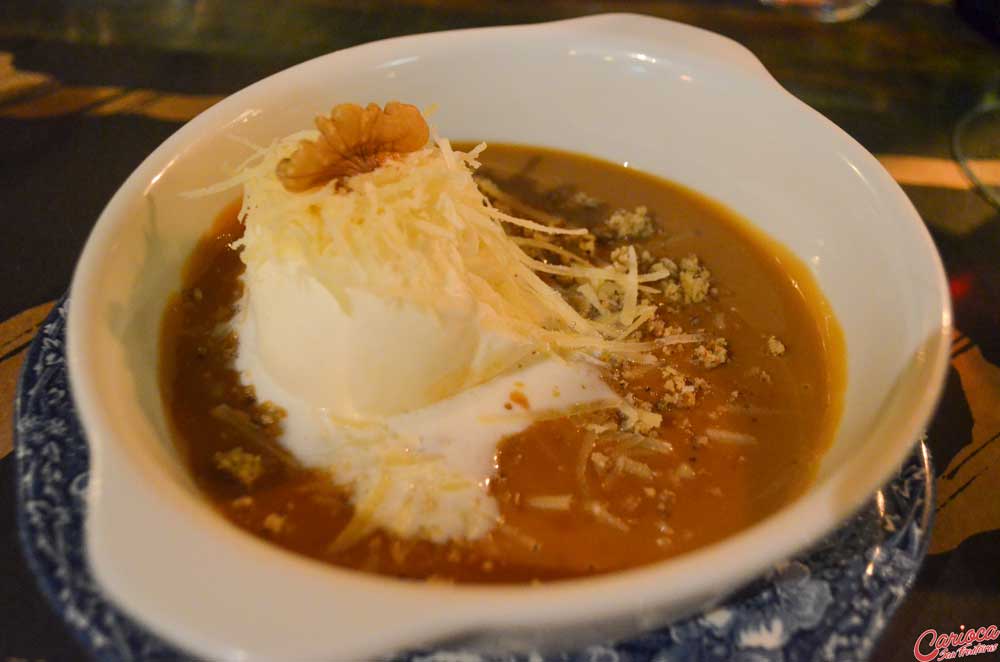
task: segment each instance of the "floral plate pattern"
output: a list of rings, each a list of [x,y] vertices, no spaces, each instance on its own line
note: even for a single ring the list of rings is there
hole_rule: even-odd
[[[806,552],[781,564],[713,610],[624,641],[555,654],[488,656],[461,650],[411,651],[391,659],[395,662],[836,662],[867,659],[890,617],[911,586],[926,551],[933,514],[933,472],[927,447],[921,441],[896,475],[854,518]],[[16,396],[15,445],[17,463],[18,525],[25,554],[44,594],[83,647],[98,661],[173,662],[192,659],[138,625],[104,597],[89,570],[84,551],[84,517],[90,454],[69,393],[65,355],[66,298],[53,309],[28,351]]]

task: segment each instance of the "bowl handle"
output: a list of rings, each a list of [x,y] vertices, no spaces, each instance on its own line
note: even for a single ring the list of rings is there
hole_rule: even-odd
[[[714,64],[731,72],[735,70],[744,73],[747,77],[779,85],[753,52],[737,41],[713,32],[667,19],[644,15],[625,13],[607,13],[559,21],[567,28],[588,33],[608,43],[608,39],[616,46],[627,48],[646,57],[661,57],[666,60],[672,59],[678,51],[704,62]],[[657,47],[658,43],[669,44],[671,54],[659,53]]]

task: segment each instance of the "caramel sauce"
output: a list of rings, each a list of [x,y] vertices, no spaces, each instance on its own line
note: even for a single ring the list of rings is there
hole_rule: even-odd
[[[663,307],[659,316],[665,323],[727,339],[729,361],[711,370],[692,360],[692,346],[676,346],[658,355],[659,365],[610,368],[606,377],[613,388],[642,402],[657,403],[666,394],[661,367],[671,365],[692,379],[706,380],[695,407],[665,407],[662,426],[653,433],[664,445],[651,449],[616,431],[619,421],[605,411],[544,420],[501,442],[490,490],[500,506],[503,523],[482,540],[444,545],[398,539],[379,531],[342,550],[331,546],[354,512],[347,494],[335,487],[326,473],[302,467],[280,446],[281,414],[258,400],[232,367],[237,339],[225,327],[240,297],[243,266],[231,243],[241,235],[237,203],[226,208],[194,251],[184,271],[182,290],[171,299],[163,319],[160,362],[161,391],[177,445],[200,489],[230,522],[289,550],[333,564],[400,577],[476,582],[525,582],[603,573],[669,558],[724,538],[770,515],[801,493],[811,480],[836,428],[845,380],[845,351],[839,329],[805,265],[730,211],[696,193],[666,181],[585,156],[530,147],[492,144],[482,156],[483,172],[507,194],[579,226],[594,227],[616,208],[649,207],[662,231],[635,246],[675,261],[693,252],[711,270],[716,292],[701,303]],[[236,449],[261,457],[260,475],[245,483],[221,468],[219,457]],[[766,352],[768,336],[777,336],[788,350],[779,357]],[[531,411],[524,393],[514,390],[508,400],[520,411]],[[597,203],[567,205],[575,191],[587,192]],[[599,242],[596,258],[608,259],[612,244]]]

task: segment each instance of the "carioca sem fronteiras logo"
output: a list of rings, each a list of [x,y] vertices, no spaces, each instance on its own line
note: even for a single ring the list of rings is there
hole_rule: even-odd
[[[939,634],[935,629],[927,629],[916,640],[913,650],[914,658],[919,662],[931,662],[937,660],[947,660],[995,652],[998,648],[996,641],[1000,636],[1000,629],[995,625],[966,629],[963,624],[958,633]]]

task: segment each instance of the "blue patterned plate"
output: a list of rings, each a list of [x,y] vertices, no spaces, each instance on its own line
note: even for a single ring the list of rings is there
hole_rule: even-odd
[[[925,552],[933,513],[933,474],[927,449],[921,442],[897,474],[860,513],[809,551],[782,564],[714,610],[625,641],[549,656],[507,656],[504,662],[638,662],[643,661],[754,662],[841,661],[867,659],[881,631],[911,585]],[[190,659],[143,629],[104,598],[89,571],[84,555],[84,516],[88,466],[88,448],[68,393],[64,340],[66,305],[65,298],[52,312],[28,351],[17,394],[15,439],[18,477],[18,526],[25,552],[42,590],[78,640],[98,660],[174,661]],[[498,659],[452,650],[410,652],[393,660],[416,662],[493,662]]]

